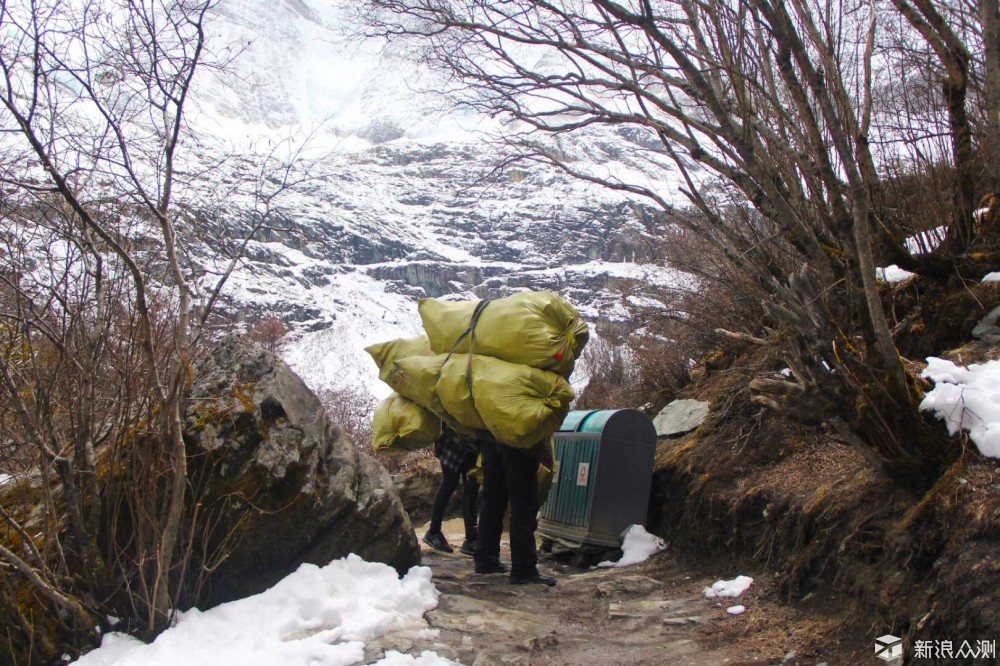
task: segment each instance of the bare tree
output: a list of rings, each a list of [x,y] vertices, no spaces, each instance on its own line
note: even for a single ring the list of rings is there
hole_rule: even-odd
[[[317,396],[331,419],[358,448],[374,455],[371,445],[372,439],[371,427],[377,400],[364,388],[341,386],[326,388],[318,392]]]
[[[967,107],[970,73],[970,55],[964,42],[933,3],[927,0],[893,0],[893,4],[906,19],[920,34],[933,51],[944,70],[942,90],[947,106],[952,151],[956,173],[953,203],[953,218],[950,228],[949,241],[959,250],[967,249],[972,239],[974,184],[974,167],[972,130]]]
[[[170,576],[175,567],[186,493],[186,457],[182,433],[183,396],[193,355],[191,289],[181,259],[174,202],[178,150],[185,122],[184,109],[204,47],[204,21],[210,2],[152,3],[139,0],[119,3],[4,3],[0,17],[3,120],[8,154],[4,185],[20,195],[13,203],[25,236],[39,227],[39,210],[48,224],[47,250],[66,256],[62,273],[41,279],[21,274],[6,282],[22,309],[14,317],[26,347],[51,346],[62,364],[74,365],[83,408],[64,433],[51,432],[57,415],[40,413],[35,399],[49,388],[37,381],[39,360],[34,377],[5,365],[3,378],[13,410],[21,416],[21,435],[34,440],[44,469],[56,469],[75,542],[88,587],[96,587],[111,554],[97,552],[100,512],[98,443],[110,425],[101,421],[97,367],[108,360],[109,330],[118,320],[109,311],[125,303],[137,356],[131,371],[139,374],[136,392],[149,397],[121,415],[128,422],[144,414],[152,448],[148,463],[167,481],[147,525],[154,530],[140,566],[147,626],[154,631],[166,626],[171,606]],[[163,272],[149,270],[133,244],[140,234],[155,242]],[[157,313],[157,284],[171,285],[166,318]],[[29,238],[23,252],[38,251],[35,238]],[[66,328],[59,318],[79,317]],[[41,257],[43,272],[51,258]]]
[[[527,131],[508,137],[516,159],[543,162],[599,185],[647,198],[714,251],[766,307],[756,331],[784,344],[793,379],[761,378],[754,383],[759,402],[795,414],[821,414],[876,464],[903,478],[937,471],[947,447],[919,419],[914,385],[895,346],[876,282],[876,228],[915,269],[950,274],[968,244],[972,197],[965,173],[970,146],[964,92],[969,58],[964,44],[927,2],[881,4],[866,0],[788,1],[515,0],[499,3],[470,0],[367,0],[363,18],[371,35],[408,42],[427,63],[445,73],[444,92],[465,105],[504,117]],[[882,126],[875,96],[892,43],[881,29],[881,21],[899,11],[947,70],[947,125],[958,174],[947,257],[910,255],[883,216],[880,167],[871,138],[892,136],[892,129]],[[664,191],[581,166],[558,149],[563,138],[586,132],[608,132],[662,181],[678,183],[687,206]],[[972,275],[986,266],[962,264]]]
[[[194,363],[210,332],[207,318],[249,241],[271,222],[277,196],[296,184],[300,173],[288,163],[274,167],[274,154],[261,161],[262,174],[248,193],[243,237],[224,242],[222,261],[208,269],[195,263],[191,246],[204,212],[194,203],[195,183],[184,181],[183,147],[190,132],[186,114],[197,72],[217,64],[206,57],[206,21],[215,0],[86,0],[82,2],[0,0],[0,285],[0,442],[18,451],[21,471],[30,463],[31,473],[15,482],[31,511],[5,504],[0,516],[0,567],[15,574],[22,587],[0,586],[0,616],[8,620],[11,644],[46,645],[43,626],[65,626],[68,635],[92,641],[95,626],[107,627],[109,614],[127,618],[127,628],[151,637],[166,627],[199,572],[187,570],[200,508],[189,478],[183,418]],[[29,616],[40,612],[51,622],[32,622]],[[59,656],[35,650],[38,660]]]

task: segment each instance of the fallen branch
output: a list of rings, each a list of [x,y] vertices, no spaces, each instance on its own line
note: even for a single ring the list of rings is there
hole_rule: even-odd
[[[760,345],[767,344],[767,340],[753,336],[749,334],[729,331],[722,328],[717,328],[713,330],[715,333],[735,340],[749,342]]]
[[[0,545],[0,556],[16,569],[40,592],[51,601],[71,614],[83,628],[90,629],[96,627],[96,622],[89,612],[77,601],[62,594],[46,581],[39,576],[33,568],[8,549]]]

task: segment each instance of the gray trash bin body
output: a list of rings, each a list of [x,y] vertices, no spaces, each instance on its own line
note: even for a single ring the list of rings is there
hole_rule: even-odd
[[[553,484],[546,501],[541,508],[538,530],[543,539],[556,540],[567,545],[620,547],[622,532],[631,524],[645,524],[652,481],[652,473],[656,443],[656,430],[648,417],[634,409],[571,412],[553,437],[554,459]]]

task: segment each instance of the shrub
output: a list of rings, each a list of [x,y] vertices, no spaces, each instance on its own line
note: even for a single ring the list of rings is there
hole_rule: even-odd
[[[254,324],[249,333],[250,339],[259,344],[272,353],[276,352],[279,342],[291,330],[278,318],[274,317],[270,317],[259,320]]]
[[[360,449],[370,454],[374,453],[371,446],[372,440],[371,426],[376,402],[375,398],[366,389],[355,387],[330,387],[318,391],[318,396],[332,422]]]

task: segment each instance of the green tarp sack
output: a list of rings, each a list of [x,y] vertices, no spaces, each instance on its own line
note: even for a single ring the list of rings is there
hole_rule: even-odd
[[[376,453],[403,453],[430,447],[440,437],[442,429],[440,420],[435,415],[411,401],[397,394],[392,394],[381,402],[375,410],[372,427],[373,439],[373,448]]]
[[[396,359],[385,372],[385,381],[399,394],[442,418],[448,415],[436,393],[436,386],[446,355],[433,355],[431,356],[411,356]]]
[[[386,383],[402,396],[431,412],[461,434],[472,437],[481,436],[486,427],[479,421],[472,421],[478,425],[468,426],[447,411],[440,401],[436,387],[446,355],[433,355],[431,356],[410,356],[393,361],[384,374]]]
[[[435,389],[438,401],[448,414],[468,428],[486,428],[499,442],[518,448],[529,448],[550,435],[559,428],[575,395],[565,378],[555,373],[479,355],[453,354],[442,365]]]
[[[521,293],[488,302],[476,301],[448,302],[430,298],[420,300],[418,310],[432,350],[436,353],[473,353],[558,373],[564,377],[569,376],[589,337],[588,329],[573,306],[554,293],[542,291]],[[473,331],[466,335],[477,311],[481,308]]]
[[[398,359],[416,356],[430,356],[434,354],[430,347],[429,339],[425,336],[397,339],[368,346],[364,350],[371,355],[379,369],[379,379],[391,386],[389,377],[394,369],[393,363]]]

